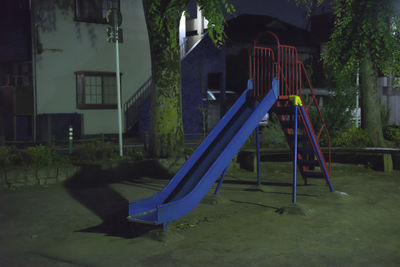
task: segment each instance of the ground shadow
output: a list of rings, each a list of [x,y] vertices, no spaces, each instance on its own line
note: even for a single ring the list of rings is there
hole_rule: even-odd
[[[126,202],[124,206],[117,211],[107,215],[104,215],[102,219],[104,221],[99,225],[83,229],[76,231],[77,232],[100,233],[105,234],[109,236],[113,236],[125,238],[129,239],[138,237],[143,235],[147,233],[152,230],[160,228],[161,226],[142,224],[128,221],[126,218],[128,213],[128,202]]]
[[[108,185],[115,183],[128,183],[137,185],[141,185],[140,178],[145,177],[164,180],[171,178],[171,174],[155,160],[148,160],[135,163],[124,163],[114,168],[106,169],[100,164],[82,165],[77,173],[64,182],[64,186],[70,195],[91,211],[102,220],[101,224],[96,226],[80,230],[77,232],[93,232],[126,238],[133,238],[144,234],[157,227],[155,226],[134,223],[127,221],[129,200],[125,198],[120,194]],[[160,189],[153,188],[155,191]]]
[[[254,205],[267,208],[274,209],[275,211],[279,209],[278,207],[275,207],[262,204],[253,202],[243,201],[231,200],[232,202],[240,204],[247,204]]]
[[[223,181],[223,184],[228,184],[247,185],[257,185],[257,182],[255,181],[243,180],[239,180],[235,179],[235,180],[228,179]],[[261,183],[261,185],[270,186],[291,187],[292,185],[292,183],[276,182],[265,182],[265,181]]]

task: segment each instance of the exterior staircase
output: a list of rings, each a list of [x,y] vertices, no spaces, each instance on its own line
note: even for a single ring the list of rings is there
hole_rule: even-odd
[[[252,65],[252,70],[254,82],[254,92],[255,96],[261,99],[267,94],[271,83],[274,77],[278,78],[280,82],[279,95],[278,99],[271,111],[277,115],[291,150],[295,152],[294,131],[294,112],[297,107],[298,134],[297,139],[298,143],[297,154],[297,165],[306,185],[308,179],[325,179],[331,190],[333,190],[330,180],[331,178],[331,148],[330,137],[315,96],[309,79],[303,63],[298,58],[298,53],[295,47],[280,44],[278,37],[272,32],[266,32],[259,35],[254,43]],[[311,92],[311,97],[309,102],[305,103],[301,96],[301,88],[304,81]],[[308,114],[311,109],[318,114],[320,128],[315,131]],[[321,137],[327,142],[328,151],[327,155],[323,155],[320,145]],[[294,95],[299,96],[301,100],[301,105],[294,106],[288,98]],[[271,47],[261,45],[266,39],[264,38],[269,38],[269,44],[272,37],[276,44]]]
[[[138,122],[140,118],[140,107],[149,96],[151,95],[152,77],[150,77],[129,99],[124,105],[125,120],[126,132],[129,132]]]
[[[146,100],[151,95],[152,79],[151,75],[138,90],[126,101],[124,105],[125,121],[125,132],[131,131],[134,126],[139,122],[140,116],[140,107]],[[180,46],[181,56],[181,61],[190,53],[194,50],[197,45],[203,40],[207,33],[203,33],[205,34],[200,35],[200,39],[191,46],[189,48],[187,44],[188,39],[186,38]]]

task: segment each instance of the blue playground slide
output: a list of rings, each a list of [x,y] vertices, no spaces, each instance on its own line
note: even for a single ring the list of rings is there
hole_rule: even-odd
[[[194,209],[210,189],[230,163],[233,158],[264,116],[276,102],[279,93],[279,81],[275,78],[272,83],[272,88],[260,103],[253,95],[253,82],[250,78],[247,88],[244,92],[203,141],[164,188],[160,191],[151,197],[132,201],[129,205],[129,213],[128,220],[136,222],[158,225],[163,224],[165,228],[174,220],[182,217]]]

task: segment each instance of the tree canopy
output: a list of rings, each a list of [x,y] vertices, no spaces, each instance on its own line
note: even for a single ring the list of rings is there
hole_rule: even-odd
[[[224,40],[225,35],[224,32],[224,26],[226,21],[225,14],[231,14],[235,12],[235,9],[232,3],[228,0],[196,0],[195,2],[199,5],[202,15],[209,21],[208,30],[209,28],[208,34],[215,44],[221,45]],[[185,11],[190,0],[171,0],[167,1],[163,0],[152,0],[148,6],[150,14],[153,16],[154,22],[160,32],[163,30],[171,17],[176,17],[180,18],[181,13]],[[169,37],[168,39],[171,49],[175,49],[179,45],[177,37],[179,28],[171,28],[169,32]]]
[[[380,96],[377,83],[379,75],[391,76],[400,74],[400,43],[399,39],[400,21],[400,4],[395,0],[333,0],[333,4],[335,19],[333,32],[331,38],[322,54],[323,60],[327,69],[327,73],[331,72],[334,78],[349,81],[354,85],[356,80],[355,77],[358,72],[360,75],[360,89],[362,116],[362,124],[363,128],[367,129],[369,135],[374,146],[384,146],[382,130]]]
[[[334,0],[333,5],[335,18],[334,29],[330,42],[328,42],[327,49],[323,55],[323,59],[327,66],[335,73],[343,75],[354,75],[358,71],[361,60],[366,56],[370,56],[373,63],[374,68],[384,74],[388,75],[394,72],[399,73],[400,69],[400,44],[399,40],[400,20],[400,3],[395,0],[382,0],[378,1],[370,0]]]

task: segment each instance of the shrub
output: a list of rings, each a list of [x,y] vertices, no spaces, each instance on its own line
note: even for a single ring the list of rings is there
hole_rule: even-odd
[[[389,105],[381,105],[380,111],[381,117],[381,121],[383,129],[384,128],[388,126],[389,124],[390,117],[391,113],[391,109]]]
[[[70,165],[71,163],[71,162],[70,158],[66,155],[61,154],[56,152],[57,151],[53,151],[52,158],[53,156],[53,163],[59,166],[66,165]]]
[[[288,144],[284,133],[281,127],[277,117],[274,115],[272,115],[270,120],[269,120],[267,125],[261,131],[260,140],[260,144],[262,147],[269,148],[287,148]]]
[[[388,126],[383,129],[384,137],[387,140],[391,141],[396,147],[400,147],[400,128],[399,126],[391,125],[392,126]]]
[[[126,148],[124,151],[124,157],[131,160],[136,161],[144,160],[145,158],[145,154],[141,151],[136,150],[133,148]]]
[[[5,146],[0,146],[0,167],[3,168],[7,168],[14,163],[16,156],[16,149],[15,147]]]
[[[265,127],[260,127],[260,146],[263,148],[287,148],[288,146],[283,130],[282,130],[278,119],[276,115],[272,113],[269,118],[268,123]],[[255,134],[251,134],[249,138],[246,142],[244,146],[254,148],[256,141]]]
[[[92,140],[87,142],[86,142],[76,146],[77,150],[77,153],[75,154],[75,158],[79,161],[96,162],[114,158],[116,155],[113,143],[109,142],[105,142],[98,140]]]
[[[185,158],[186,161],[193,153],[195,149],[196,148],[186,147],[185,147],[182,153],[183,153],[183,155]]]
[[[360,128],[352,127],[347,130],[339,132],[337,136],[332,140],[333,146],[342,147],[365,147],[371,145],[371,141],[368,134],[366,130]]]
[[[324,97],[324,101],[323,105],[320,109],[323,118],[329,133],[332,136],[336,136],[340,134],[343,130],[347,130],[355,124],[353,113],[355,109],[356,97],[356,93],[355,89],[337,89],[332,91],[332,94]],[[320,117],[318,112],[313,103],[307,113],[316,132],[318,132],[322,125]],[[302,97],[307,105],[310,101],[310,97]]]
[[[36,167],[37,168],[51,165],[53,162],[53,154],[55,154],[54,148],[41,145],[37,146],[29,147],[21,151],[19,156],[22,164],[25,165],[32,165]]]

